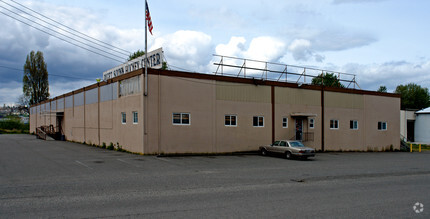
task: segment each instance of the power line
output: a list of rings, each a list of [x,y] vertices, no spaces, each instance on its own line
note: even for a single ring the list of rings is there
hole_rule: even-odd
[[[61,26],[65,27],[73,31],[83,35],[96,41],[104,44],[114,48],[120,50],[129,54],[131,54],[131,52],[118,47],[112,45],[105,42],[99,40],[83,33],[61,23],[54,20],[34,10],[23,5],[19,3],[14,1],[15,0],[9,0],[20,6],[41,16],[60,25]],[[1,0],[1,1],[5,2],[2,0]]]
[[[70,44],[74,45],[80,48],[84,49],[88,51],[99,55],[104,57],[118,62],[123,63],[124,61],[119,60],[105,55],[94,51],[86,48],[84,47],[69,41],[59,37],[51,34],[46,31],[43,30],[34,26],[9,15],[1,11],[0,12],[1,13],[11,18],[20,22],[36,29],[51,36],[66,42]]]
[[[22,12],[39,20],[43,22],[53,26],[57,28],[75,36],[82,39],[95,44],[102,47],[110,50],[121,54],[126,55],[128,56],[129,54],[122,52],[116,51],[111,48],[98,43],[87,39],[83,37],[69,31],[58,26],[48,22],[33,15],[18,8],[10,4],[5,2],[2,0],[0,0],[1,1],[6,4]],[[107,44],[110,46],[112,45]],[[71,29],[70,27],[69,29]]]
[[[61,75],[54,74],[48,73],[48,76],[51,76],[62,77],[76,79],[82,79],[86,80],[95,79],[97,78],[84,78],[76,77]],[[3,68],[12,70],[16,71],[25,72],[21,69],[13,68],[5,66],[1,66],[0,64],[0,68]]]
[[[109,52],[107,52],[103,50],[96,47],[90,45],[81,41],[68,36],[57,31],[51,28],[45,26],[41,24],[23,16],[6,8],[2,6],[0,6],[0,8],[2,8],[8,11],[25,19],[36,24],[54,32],[70,39],[80,43],[87,46],[105,53],[118,58],[125,58],[120,56],[119,56]],[[49,35],[53,36],[52,34]]]
[[[18,69],[5,66],[1,66],[0,64],[0,68],[4,68],[18,71],[24,71],[22,69]]]

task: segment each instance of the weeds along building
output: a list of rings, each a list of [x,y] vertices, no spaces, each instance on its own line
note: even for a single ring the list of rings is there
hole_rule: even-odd
[[[30,132],[35,132],[38,127],[50,125],[68,141],[82,142],[98,145],[114,143],[129,151],[145,154],[204,153],[222,153],[258,150],[259,145],[268,144],[277,139],[295,139],[302,140],[306,146],[322,150],[365,151],[372,150],[400,149],[400,97],[394,94],[342,88],[327,87],[268,79],[266,71],[266,78],[255,78],[210,74],[205,74],[154,69],[148,69],[148,94],[144,96],[144,69],[139,69],[54,98],[32,106],[30,110]]]

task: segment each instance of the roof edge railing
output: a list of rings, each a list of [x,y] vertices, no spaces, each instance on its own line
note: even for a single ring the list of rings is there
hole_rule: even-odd
[[[219,57],[221,61],[214,63],[217,67],[214,73],[216,75],[221,75],[235,77],[249,78],[282,82],[287,82],[305,84],[311,84],[312,80],[326,74],[334,74],[337,78],[343,84],[345,88],[350,88],[351,85],[353,89],[357,88],[361,89],[356,80],[356,75],[354,74],[320,69],[312,67],[308,67],[263,61],[213,54],[214,57]]]

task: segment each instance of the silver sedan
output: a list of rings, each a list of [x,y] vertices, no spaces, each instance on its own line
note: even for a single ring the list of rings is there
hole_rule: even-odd
[[[260,146],[259,150],[262,155],[266,155],[271,153],[275,154],[280,154],[284,156],[285,158],[290,159],[294,157],[300,157],[305,159],[309,157],[314,157],[315,155],[315,151],[313,148],[305,147],[300,141],[286,140],[279,140],[281,141],[276,141],[272,144],[270,145]]]

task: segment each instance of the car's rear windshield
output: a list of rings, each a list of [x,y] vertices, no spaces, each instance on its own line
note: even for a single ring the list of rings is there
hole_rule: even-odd
[[[300,142],[290,142],[290,145],[293,147],[304,147],[304,145]]]

